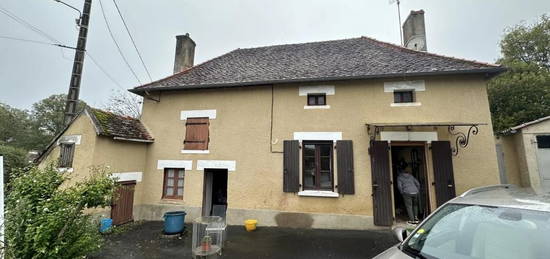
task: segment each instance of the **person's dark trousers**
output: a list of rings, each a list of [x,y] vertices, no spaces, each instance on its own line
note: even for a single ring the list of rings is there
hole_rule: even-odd
[[[415,221],[418,216],[418,194],[411,194],[403,193],[402,195],[404,199],[404,201],[409,219],[411,221]]]

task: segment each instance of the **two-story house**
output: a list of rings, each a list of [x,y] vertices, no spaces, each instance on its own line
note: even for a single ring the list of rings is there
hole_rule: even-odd
[[[126,219],[160,220],[164,211],[184,209],[190,218],[202,215],[226,215],[228,224],[240,224],[247,218],[257,218],[261,225],[360,229],[390,225],[404,218],[403,203],[394,183],[398,169],[411,171],[421,184],[421,215],[425,215],[457,194],[473,187],[500,183],[486,87],[487,80],[504,70],[499,66],[438,55],[406,48],[366,37],[339,40],[238,49],[193,67],[195,44],[188,35],[177,36],[174,75],[130,90],[144,98],[141,120],[123,124],[114,122],[129,119],[107,114],[113,121],[100,122],[95,110],[79,115],[53,145],[41,161],[65,160],[63,142],[78,143],[69,153],[74,159],[73,174],[84,173],[89,163],[102,163],[110,166],[125,184],[133,186],[124,196],[124,210],[114,216],[126,215]],[[417,43],[426,39],[410,33]],[[93,142],[95,147],[82,148]]]

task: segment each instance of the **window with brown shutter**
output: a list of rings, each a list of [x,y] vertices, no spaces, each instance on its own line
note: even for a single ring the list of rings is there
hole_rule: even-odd
[[[73,163],[74,151],[75,144],[73,143],[61,143],[60,146],[60,155],[59,162],[58,166],[61,168],[71,168]]]
[[[208,150],[209,134],[209,118],[187,118],[186,125],[186,134],[184,142],[184,150]]]
[[[183,199],[184,177],[184,169],[165,168],[164,177],[164,181],[163,196],[161,197],[168,199]]]

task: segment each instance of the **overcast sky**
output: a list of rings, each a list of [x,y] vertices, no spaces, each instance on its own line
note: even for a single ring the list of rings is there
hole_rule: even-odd
[[[396,4],[390,5],[388,0],[185,0],[116,0],[127,23],[153,79],[156,80],[172,74],[176,35],[188,32],[197,44],[195,63],[203,62],[237,48],[349,38],[367,36],[389,42],[400,43]],[[440,54],[494,63],[499,56],[498,44],[506,28],[522,22],[532,23],[543,14],[550,12],[550,0],[402,0],[401,9],[403,22],[411,10],[425,9],[428,51]],[[35,102],[55,93],[67,93],[74,51],[51,46],[10,40],[0,38],[0,102],[16,107],[27,109]],[[88,51],[116,82],[111,81],[88,57],[85,62],[80,97],[92,106],[103,107],[114,90],[131,88],[140,85],[124,63],[108,33],[101,11],[99,0],[93,0],[90,28],[87,47]],[[0,6],[39,28],[64,44],[74,46],[78,32],[74,20],[78,13],[52,0],[0,0]],[[101,0],[114,34],[130,64],[143,84],[150,81],[137,56],[125,31],[112,0]],[[15,22],[0,12],[0,37],[6,36],[43,41],[49,41],[29,29]],[[83,0],[64,0],[70,4],[82,9]]]

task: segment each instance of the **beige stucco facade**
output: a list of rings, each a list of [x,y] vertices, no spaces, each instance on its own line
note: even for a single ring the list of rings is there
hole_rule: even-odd
[[[548,159],[547,153],[541,153],[541,150],[537,148],[537,136],[550,135],[550,120],[544,121],[523,127],[509,134],[497,137],[497,144],[503,145],[502,154],[504,158],[504,169],[508,183],[515,184],[524,187],[529,187],[538,190],[549,191],[543,188],[541,170],[539,167],[541,159]]]
[[[81,172],[91,165],[109,165],[115,172],[143,172],[142,181],[136,185],[134,219],[160,220],[164,210],[185,209],[191,219],[199,215],[202,204],[204,171],[197,169],[198,160],[220,160],[233,162],[236,167],[228,172],[227,219],[229,224],[241,224],[245,218],[258,218],[261,225],[285,225],[293,217],[299,221],[308,218],[311,227],[330,228],[372,228],[373,209],[370,157],[368,151],[370,138],[366,123],[407,123],[458,122],[481,123],[478,134],[471,137],[469,145],[452,158],[457,195],[473,187],[499,183],[499,180],[485,78],[473,76],[409,78],[406,80],[424,80],[425,90],[416,93],[417,106],[403,107],[392,107],[393,93],[384,91],[384,83],[397,80],[365,80],[241,87],[218,89],[156,92],[144,99],[142,121],[154,138],[154,143],[148,144],[116,141],[96,136],[92,124],[83,116],[76,120],[65,134],[82,134],[82,141],[75,151],[75,172]],[[342,140],[353,140],[355,179],[355,194],[336,197],[305,197],[283,191],[283,140],[294,140],[294,132],[341,132]],[[181,117],[181,111],[216,110],[216,117],[210,120],[208,153],[196,154],[182,154],[186,126]],[[163,171],[158,162],[166,160],[176,160],[193,165],[185,169],[184,194],[181,200],[162,199]],[[328,109],[305,109],[306,97],[298,95],[300,86],[334,86],[334,95],[327,95]],[[437,132],[437,140],[450,140],[454,147],[454,139],[449,134],[446,127],[412,127],[411,132]],[[424,142],[428,180],[433,181],[432,157],[429,142]],[[60,156],[55,148],[49,155],[50,160]],[[432,207],[435,207],[434,190],[430,189]],[[391,131],[406,131],[406,128],[396,128]]]

